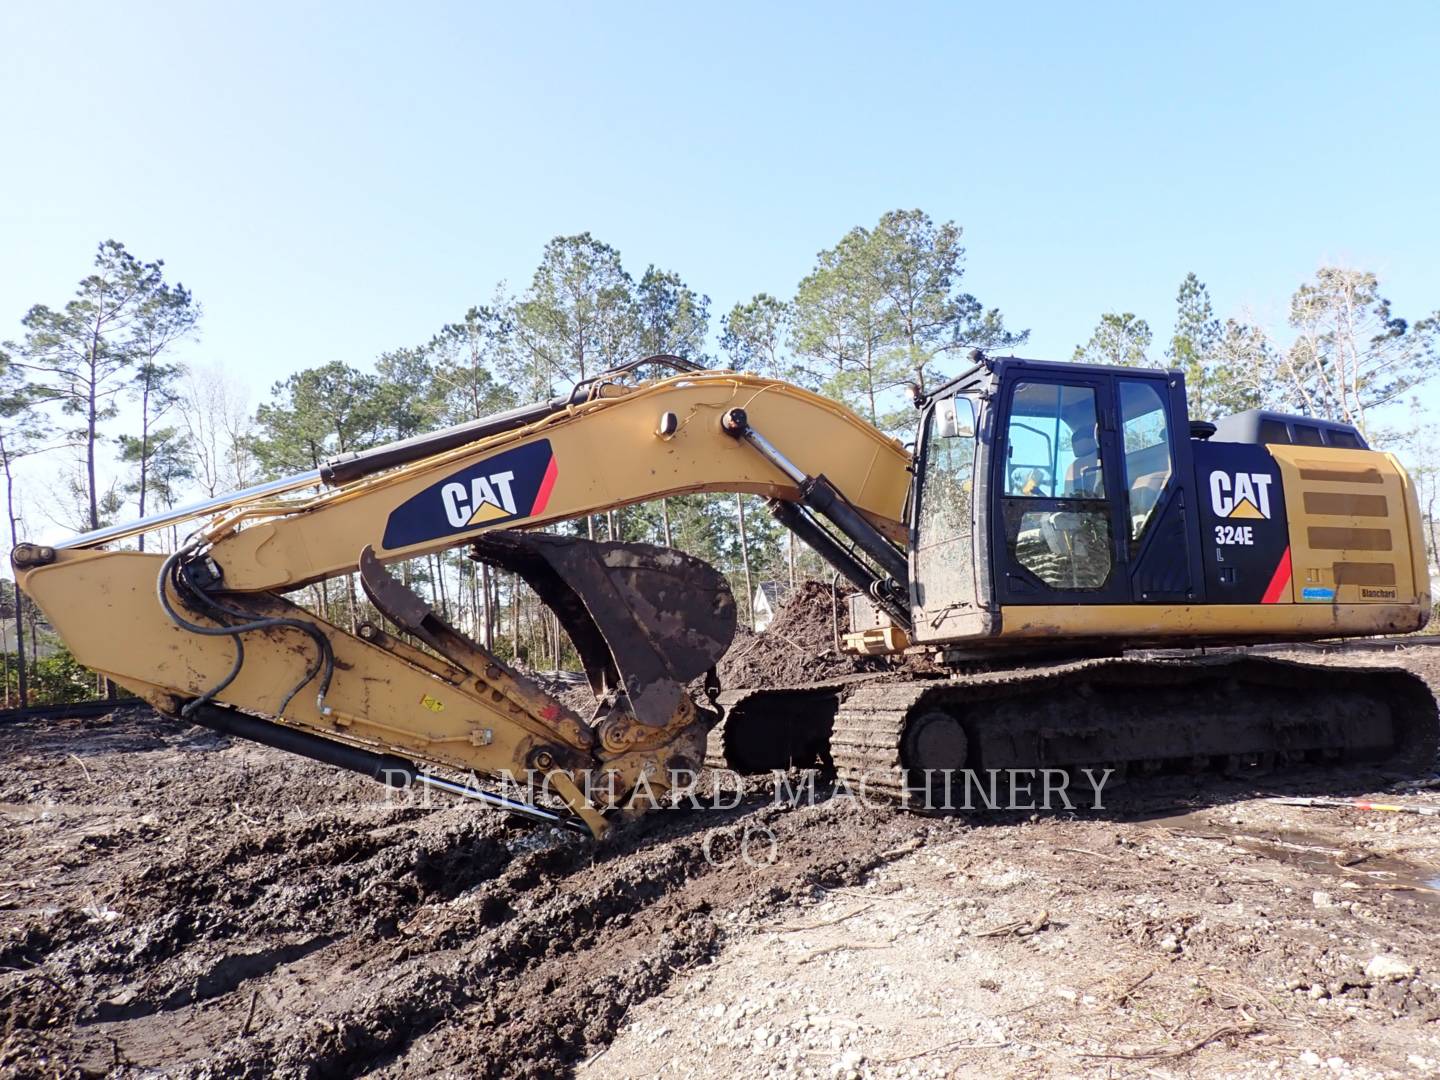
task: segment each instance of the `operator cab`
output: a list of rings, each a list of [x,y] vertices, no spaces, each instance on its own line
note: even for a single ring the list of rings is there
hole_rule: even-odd
[[[1192,448],[1181,373],[999,358],[985,360],[933,394],[922,418],[917,457],[917,496],[912,507],[911,586],[917,641],[994,633],[1000,606],[1052,604],[1122,605],[1143,602],[1189,602],[1198,598],[1202,578],[1193,498],[1186,498],[1193,481]]]

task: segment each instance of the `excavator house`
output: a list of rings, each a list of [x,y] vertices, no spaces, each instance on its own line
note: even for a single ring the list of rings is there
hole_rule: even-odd
[[[1242,770],[1305,762],[1377,760],[1402,769],[1428,769],[1436,753],[1436,703],[1420,679],[1391,668],[1339,669],[1247,655],[1227,646],[1416,631],[1427,622],[1431,598],[1416,494],[1402,466],[1345,424],[1260,412],[1192,423],[1181,374],[973,355],[969,370],[918,399],[914,452],[835,402],[780,380],[697,368],[674,357],[651,357],[584,381],[563,397],[329,462],[324,468],[50,546],[20,543],[11,555],[17,579],[81,662],[135,692],[162,713],[403,785],[422,784],[600,837],[621,813],[660,801],[671,783],[709,763],[743,771],[819,766],[905,803],[929,797],[933,777],[962,769],[1072,768]],[[629,504],[690,492],[749,492],[855,587],[844,648],[863,654],[925,654],[924,676],[895,670],[803,686],[724,690],[713,673],[735,630],[735,605],[725,579],[705,562],[666,547],[591,541],[544,531],[548,525]],[[582,658],[597,704],[582,717],[453,627],[386,571],[386,564],[455,547],[527,582],[554,611]],[[348,632],[285,598],[311,582],[355,573],[386,622]],[[188,520],[196,530],[170,555],[113,547],[128,537]],[[474,778],[540,776],[555,799],[530,802],[498,794]]]

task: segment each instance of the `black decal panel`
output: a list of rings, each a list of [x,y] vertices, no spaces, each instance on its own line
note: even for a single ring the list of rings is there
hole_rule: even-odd
[[[479,528],[536,516],[544,511],[559,471],[549,441],[542,439],[468,465],[412,496],[389,515],[382,543],[385,550],[394,550]]]
[[[1263,445],[1198,441],[1193,443],[1196,497],[1199,504],[1200,536],[1208,597],[1211,602],[1256,604],[1290,600],[1288,535],[1281,476],[1277,464]]]

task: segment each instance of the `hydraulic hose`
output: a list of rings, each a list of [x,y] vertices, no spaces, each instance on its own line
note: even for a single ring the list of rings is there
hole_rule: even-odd
[[[197,540],[181,547],[164,561],[157,579],[157,597],[162,608],[175,624],[188,632],[206,636],[227,636],[233,638],[236,654],[231,669],[224,677],[182,708],[181,715],[188,718],[195,709],[211,701],[234,681],[244,664],[244,648],[241,635],[253,631],[284,627],[298,630],[310,637],[317,644],[317,657],[308,667],[303,677],[283,698],[278,711],[281,716],[296,694],[320,674],[321,680],[317,695],[317,707],[324,715],[328,710],[324,702],[334,672],[334,653],[329,639],[313,624],[287,617],[252,618],[249,614],[224,606],[192,582],[186,580],[181,572],[181,560],[197,551],[201,542]],[[168,596],[167,584],[174,588],[178,596],[187,593],[213,612],[212,617],[224,616],[243,620],[239,624],[208,626],[191,621],[178,612]]]

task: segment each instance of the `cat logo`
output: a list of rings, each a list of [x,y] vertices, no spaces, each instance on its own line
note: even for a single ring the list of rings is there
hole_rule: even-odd
[[[450,482],[443,485],[440,492],[446,515],[451,525],[460,528],[518,514],[510,483],[515,479],[513,470],[472,477],[469,484]]]
[[[1210,474],[1210,489],[1213,511],[1217,517],[1239,519],[1269,519],[1271,515],[1269,488],[1274,478],[1270,473],[1239,472],[1232,474],[1217,469]]]

